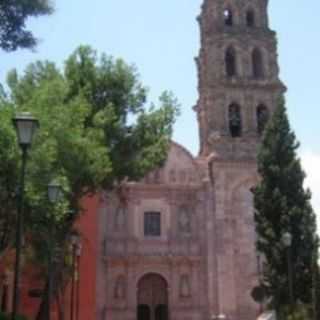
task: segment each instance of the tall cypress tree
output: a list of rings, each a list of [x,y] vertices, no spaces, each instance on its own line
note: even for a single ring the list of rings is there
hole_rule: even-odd
[[[265,263],[263,270],[263,284],[271,298],[275,307],[279,308],[290,303],[288,257],[292,270],[293,294],[294,302],[311,303],[312,299],[312,276],[314,268],[314,261],[313,256],[317,249],[316,228],[316,222],[315,215],[310,203],[311,193],[303,187],[305,175],[301,167],[300,161],[297,155],[297,149],[299,145],[289,123],[284,100],[280,100],[277,108],[264,133],[258,155],[258,171],[261,178],[259,185],[254,190],[255,217],[257,236],[257,249],[263,255]],[[284,233],[290,233],[292,237],[292,243],[290,247],[290,256],[283,241]]]

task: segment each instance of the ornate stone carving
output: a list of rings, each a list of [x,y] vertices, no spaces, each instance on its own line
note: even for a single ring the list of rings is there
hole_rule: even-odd
[[[122,231],[125,226],[127,213],[127,208],[124,206],[119,206],[116,211],[115,213],[114,224],[115,231]]]
[[[169,175],[169,180],[171,183],[175,183],[176,181],[176,171],[173,169],[171,169]]]
[[[126,292],[126,285],[125,276],[122,275],[117,278],[114,289],[114,298],[118,300],[122,300],[125,298]]]
[[[179,232],[183,234],[190,234],[191,232],[191,220],[190,211],[188,208],[184,207],[180,207],[179,209],[178,218],[178,222]]]
[[[221,134],[220,132],[216,130],[212,130],[210,133],[208,140],[209,144],[212,144],[221,139]]]
[[[180,276],[180,297],[182,298],[186,298],[191,297],[191,288],[190,279],[189,275],[185,274]]]

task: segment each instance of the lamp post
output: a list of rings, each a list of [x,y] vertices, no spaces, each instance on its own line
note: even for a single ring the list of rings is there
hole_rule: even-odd
[[[47,299],[46,320],[50,320],[51,314],[51,305],[52,287],[53,259],[53,245],[54,239],[53,235],[54,229],[53,231],[54,225],[54,217],[51,213],[50,215],[49,224],[49,234],[48,257],[48,274],[47,295]],[[54,205],[55,204],[60,200],[61,200],[62,194],[62,189],[60,184],[54,181],[48,184],[48,198],[50,202]]]
[[[318,264],[317,259],[318,255],[317,255],[319,239],[317,235],[314,235],[313,244],[312,257],[311,262],[312,282],[312,302],[313,316],[313,320],[316,320],[318,317],[317,311],[318,307],[317,300],[317,283],[318,275],[317,277],[318,271]]]
[[[80,302],[80,259],[82,252],[82,245],[80,242],[77,244],[76,251],[76,257],[77,261],[76,262],[77,266],[76,291],[76,320],[79,320]]]
[[[287,255],[287,263],[288,273],[289,293],[290,303],[292,311],[293,311],[294,304],[294,300],[293,281],[292,258],[291,253],[292,241],[292,237],[291,233],[287,232],[285,233],[284,233],[282,237],[282,241],[285,247],[286,247]]]
[[[74,303],[75,297],[74,293],[75,289],[75,275],[76,255],[76,249],[79,242],[80,241],[79,236],[78,234],[74,232],[74,233],[71,234],[71,239],[70,237],[72,249],[72,268],[71,287],[71,294],[70,313],[70,320],[74,320]]]
[[[34,134],[39,126],[38,120],[32,117],[30,113],[21,113],[12,119],[17,134],[18,142],[22,152],[22,162],[20,176],[18,199],[17,210],[16,237],[16,253],[14,275],[13,303],[12,308],[12,312],[11,319],[14,320],[17,314],[19,306],[19,284],[20,276],[21,254],[21,247],[23,228],[23,219],[24,199],[25,177],[26,166],[28,151],[31,146]]]

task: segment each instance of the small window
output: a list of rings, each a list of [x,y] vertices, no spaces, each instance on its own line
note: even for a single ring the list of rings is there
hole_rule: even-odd
[[[236,137],[241,137],[242,133],[242,123],[240,106],[236,104],[231,104],[229,107],[229,125],[230,135],[235,138]]]
[[[160,212],[145,212],[144,215],[144,235],[146,236],[150,236],[154,237],[161,236],[161,216]]]
[[[231,10],[229,9],[225,9],[224,12],[224,22],[226,26],[232,26],[233,24],[233,15]]]
[[[256,49],[253,50],[252,55],[252,65],[253,77],[257,79],[262,78],[264,77],[263,58],[260,50],[256,48]]]
[[[257,108],[257,126],[258,134],[261,135],[262,135],[267,123],[269,119],[269,112],[266,106],[262,105],[259,105]]]
[[[249,10],[246,14],[246,23],[248,27],[254,27],[255,25],[255,15],[253,11],[251,10]]]
[[[236,75],[236,57],[235,50],[231,47],[229,47],[226,52],[225,57],[225,62],[226,74],[228,77],[232,77]]]

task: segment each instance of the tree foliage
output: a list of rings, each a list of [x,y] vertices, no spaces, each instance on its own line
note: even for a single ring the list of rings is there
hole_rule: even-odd
[[[70,231],[75,218],[81,212],[80,199],[99,190],[116,188],[125,179],[136,180],[142,177],[150,170],[164,163],[169,145],[175,119],[178,113],[178,104],[172,94],[166,92],[160,97],[159,106],[152,105],[147,108],[147,89],[139,82],[139,77],[134,67],[127,65],[124,61],[103,55],[99,58],[94,50],[86,46],[78,48],[66,61],[63,73],[51,62],[39,62],[29,65],[21,77],[14,69],[8,76],[9,92],[0,99],[0,189],[0,239],[6,237],[2,250],[8,245],[9,231],[14,229],[12,225],[14,215],[17,180],[20,164],[20,154],[11,120],[16,112],[28,111],[40,121],[40,127],[29,153],[26,178],[26,206],[25,219],[27,232],[33,244],[33,250],[38,262],[47,263],[47,249],[52,241],[48,237],[51,231],[54,236],[54,241],[60,252],[66,250],[66,238]],[[47,202],[47,184],[53,180],[57,180],[62,184],[64,191],[64,200],[54,207]]]
[[[7,314],[5,314],[0,311],[0,320],[10,320],[12,318],[11,315]],[[19,320],[29,320],[25,317],[23,316],[19,316],[19,315],[14,319]]]
[[[26,22],[29,17],[37,17],[43,15],[47,15],[53,13],[53,7],[49,0],[2,0],[0,3],[0,48],[6,51],[13,51],[19,48],[33,48],[37,45],[37,40],[34,36],[31,31],[26,29]]]
[[[0,255],[7,247],[9,243],[13,224],[15,220],[14,214],[16,207],[17,183],[18,176],[17,169],[18,158],[17,149],[13,142],[15,138],[14,133],[12,129],[11,118],[12,113],[11,113],[9,105],[2,103],[2,107],[0,113],[1,122],[0,127],[0,170],[0,244]]]
[[[312,277],[314,270],[314,261],[313,256],[317,249],[316,228],[315,214],[310,204],[310,192],[304,189],[304,181],[305,175],[301,167],[300,161],[297,156],[297,149],[299,145],[296,140],[295,134],[291,130],[287,116],[284,101],[281,101],[265,131],[258,157],[258,171],[261,177],[261,181],[254,191],[254,197],[256,228],[258,237],[257,248],[263,255],[265,259],[264,274],[264,284],[272,298],[276,307],[289,304],[288,265],[286,248],[282,240],[284,233],[290,232],[292,236],[291,255],[291,261],[293,272],[294,300],[303,303],[311,303],[312,297]]]

